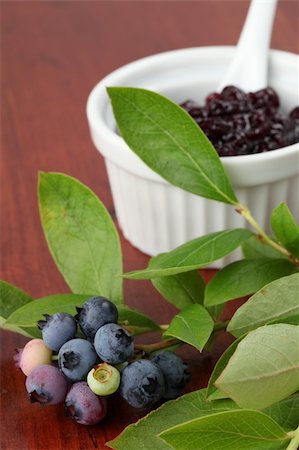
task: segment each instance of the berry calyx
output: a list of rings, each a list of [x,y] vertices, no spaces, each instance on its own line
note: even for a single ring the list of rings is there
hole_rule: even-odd
[[[51,349],[58,352],[62,345],[71,339],[75,337],[77,331],[77,327],[76,320],[71,315],[67,313],[62,312],[52,315],[44,314],[45,320],[38,320],[38,327],[42,330],[42,334],[43,340],[47,346]]]
[[[189,371],[186,363],[182,361],[180,357],[174,353],[170,351],[164,351],[159,353],[152,358],[152,361],[158,365],[164,376],[165,384],[165,392],[163,396],[166,399],[173,399],[179,396],[179,395],[182,390],[191,379],[191,375]]]
[[[118,389],[120,382],[120,374],[118,370],[114,367],[106,363],[103,363],[98,365],[89,372],[87,378],[87,382],[90,388],[96,395],[105,396],[109,395],[113,393]]]
[[[101,360],[113,365],[122,363],[132,358],[134,351],[134,345],[132,336],[122,327],[114,323],[110,323],[100,327],[95,336],[94,342],[94,346],[97,353]]]
[[[91,368],[96,364],[97,360],[97,355],[93,346],[89,341],[80,338],[76,338],[69,341],[64,344],[60,349],[58,355],[58,362],[60,369],[69,380],[73,382],[84,380]]]
[[[144,359],[137,360],[128,365],[124,370],[122,374],[120,389],[120,392],[124,399],[132,406],[138,408],[147,408],[152,406],[163,397],[165,388],[163,375],[159,367],[154,362]]]
[[[111,301],[104,297],[99,296],[95,296],[86,301],[81,307],[77,307],[77,315],[75,316],[83,333],[88,339],[93,340],[98,329],[104,325],[108,323],[117,323],[118,317],[118,311],[115,305]]]
[[[57,404],[64,401],[67,391],[68,384],[66,379],[59,369],[50,365],[41,365],[32,370],[28,376],[25,385],[31,402],[37,402],[45,405],[48,404]]]
[[[92,425],[96,424],[102,420],[105,416],[107,411],[107,406],[106,399],[98,396],[92,392],[86,382],[82,381],[74,384],[72,386],[67,394],[65,401],[65,407],[67,415],[74,419],[77,422],[84,425]]]

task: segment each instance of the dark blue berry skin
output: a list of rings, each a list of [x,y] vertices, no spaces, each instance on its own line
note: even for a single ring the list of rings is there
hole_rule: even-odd
[[[95,336],[94,342],[94,346],[97,353],[100,358],[105,362],[112,364],[120,364],[128,360],[133,356],[134,350],[133,338],[131,336],[125,329],[118,325],[113,323],[110,323],[100,327]]]
[[[67,392],[68,384],[66,379],[59,369],[50,365],[41,365],[31,371],[26,380],[26,388],[31,402],[38,402],[44,405],[49,404],[57,404],[63,402]]]
[[[164,377],[159,367],[153,362],[149,360],[142,359],[133,362],[125,368],[122,374],[120,389],[120,393],[125,400],[132,406],[136,408],[148,408],[152,406],[164,396]]]
[[[62,312],[52,315],[44,314],[45,320],[38,320],[38,327],[42,330],[42,334],[43,340],[46,346],[54,351],[58,351],[63,344],[69,340],[74,338],[76,334],[77,330],[77,326],[76,321],[72,315]]]
[[[213,92],[206,98],[205,105],[201,106],[192,100],[185,101],[181,105],[197,123],[213,144],[220,156],[232,156],[257,153],[269,151],[293,144],[299,141],[299,109],[298,105],[288,116],[279,110],[280,102],[277,93],[271,88],[265,88],[255,92],[246,93],[234,86],[227,86],[219,93]]]
[[[58,362],[60,369],[64,374],[70,381],[75,382],[83,380],[87,375],[90,370],[96,363],[98,359],[95,350],[93,346],[89,341],[80,338],[76,338],[69,341],[64,344],[60,349],[58,356]]]
[[[107,299],[103,297],[98,296],[91,298],[83,304],[81,308],[77,308],[78,313],[76,316],[76,318],[82,331],[88,339],[93,340],[98,329],[104,325],[108,323],[117,323],[118,317],[118,312],[116,306],[112,302]]]
[[[152,361],[158,365],[164,376],[165,384],[165,392],[163,396],[166,399],[172,399],[177,397],[188,382],[190,381],[191,377],[187,364],[182,361],[175,353],[168,351],[164,351],[152,357]]]
[[[93,425],[101,421],[105,417],[107,409],[106,399],[98,396],[92,392],[86,382],[83,381],[73,384],[68,393],[65,400],[65,406],[67,414],[71,417],[77,422],[84,425]]]

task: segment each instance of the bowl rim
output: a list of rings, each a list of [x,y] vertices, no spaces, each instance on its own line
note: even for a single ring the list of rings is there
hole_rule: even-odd
[[[122,66],[114,70],[99,81],[92,89],[88,97],[86,107],[86,112],[90,128],[92,134],[95,129],[97,134],[105,135],[106,141],[112,146],[122,147],[123,157],[129,152],[134,154],[120,135],[116,134],[108,125],[104,119],[103,115],[110,103],[106,90],[106,86],[121,86],[120,79],[128,76],[133,73],[146,71],[149,67],[154,68],[155,66],[166,67],[169,61],[179,57],[192,58],[196,55],[206,53],[206,57],[215,58],[212,54],[221,52],[221,56],[225,59],[230,56],[236,48],[235,46],[203,46],[178,49],[157,53],[137,59]],[[246,155],[242,155],[227,157],[220,157],[221,161],[226,168],[232,168],[243,166],[249,163],[253,164],[264,163],[270,160],[278,162],[283,159],[299,154],[299,142],[291,145],[267,152]],[[298,61],[299,55],[293,53],[275,49],[270,49],[270,57],[275,58],[283,58],[285,64],[294,65],[298,65]],[[109,159],[109,157],[101,148],[101,152]],[[161,177],[156,174],[157,179]]]

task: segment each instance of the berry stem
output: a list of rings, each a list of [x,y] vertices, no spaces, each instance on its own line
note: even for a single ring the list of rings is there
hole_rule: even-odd
[[[288,258],[292,262],[297,266],[299,265],[299,260],[293,255],[285,248],[278,243],[271,239],[258,224],[248,208],[246,206],[239,204],[236,211],[243,216],[252,227],[256,230],[259,237],[262,241],[270,246]]]
[[[186,345],[188,344],[178,339],[172,339],[167,341],[163,341],[151,344],[135,344],[135,346],[134,346],[136,350],[140,350],[144,352],[149,355],[150,354],[158,350],[171,347],[175,345],[181,346],[182,345]],[[229,322],[230,321],[226,320],[228,321],[218,322],[214,324],[214,328],[212,333],[211,336],[216,336],[220,331],[225,330]],[[160,325],[160,327],[161,331],[168,330],[166,329],[170,326],[167,324],[165,325]]]
[[[229,322],[229,320],[221,322],[215,322],[213,330],[207,342],[204,347],[207,352],[210,353],[212,352],[214,343],[216,339],[222,331],[226,329]]]
[[[149,355],[155,351],[174,346],[175,345],[183,345],[185,344],[181,341],[177,339],[172,339],[167,341],[163,341],[151,344],[135,344],[135,349],[144,351],[145,353]]]

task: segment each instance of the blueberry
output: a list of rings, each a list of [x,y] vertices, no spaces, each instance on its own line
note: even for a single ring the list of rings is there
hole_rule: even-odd
[[[228,86],[224,87],[221,93],[223,99],[230,101],[238,101],[243,102],[241,101],[246,101],[246,96],[245,92],[235,86]]]
[[[299,120],[299,106],[295,107],[289,114],[289,117],[294,121]]]
[[[231,156],[258,153],[277,149],[299,141],[299,107],[297,107],[289,114],[289,118],[278,110],[280,103],[277,93],[270,87],[254,92],[246,93],[234,86],[226,86],[221,93],[214,92],[207,96],[204,107],[191,100],[186,101],[180,105],[198,124],[214,146],[220,156]],[[282,129],[277,130],[277,123],[282,120]],[[240,140],[240,131],[243,135]]]
[[[92,367],[96,364],[97,360],[97,355],[93,346],[89,341],[80,338],[76,338],[69,341],[62,346],[58,354],[58,363],[61,370],[65,375],[68,379],[74,382],[83,380],[86,376]]]
[[[113,323],[109,323],[101,327],[96,333],[94,343],[95,349],[99,357],[104,361],[110,364],[120,364],[128,360],[133,356],[134,348],[133,339],[129,333],[125,329],[118,325]]]
[[[42,404],[57,404],[64,401],[67,391],[68,384],[66,379],[59,369],[50,365],[41,365],[31,371],[26,380],[26,388],[31,402],[38,402]]]
[[[28,342],[23,349],[17,349],[14,358],[16,366],[20,368],[27,377],[31,371],[36,367],[47,364],[50,365],[52,361],[52,350],[49,349],[41,339],[33,339]]]
[[[164,351],[152,357],[152,361],[156,363],[159,367],[164,375],[165,385],[165,392],[163,397],[166,399],[172,399],[177,397],[185,386],[191,379],[191,374],[189,373],[187,364],[182,361],[175,353],[168,351]]]
[[[105,417],[107,409],[106,402],[105,398],[101,398],[94,394],[88,386],[86,382],[80,382],[73,384],[68,393],[65,400],[65,406],[67,414],[79,423],[85,425],[93,425],[101,421]]]
[[[116,306],[112,302],[107,299],[103,297],[97,296],[99,297],[93,297],[84,303],[81,308],[76,308],[78,312],[76,318],[82,331],[88,339],[93,340],[96,333],[99,328],[108,323],[117,323],[118,317],[118,312]]]
[[[57,352],[63,344],[69,340],[75,337],[77,331],[77,327],[76,320],[69,314],[62,312],[52,315],[44,314],[45,320],[38,320],[38,326],[42,331],[42,335],[44,343],[51,349]]]
[[[137,360],[128,365],[124,370],[122,374],[120,389],[120,392],[124,399],[132,406],[138,408],[146,408],[151,406],[162,398],[164,394],[164,377],[159,367],[154,362],[143,359],[141,360]]]

